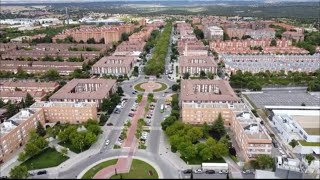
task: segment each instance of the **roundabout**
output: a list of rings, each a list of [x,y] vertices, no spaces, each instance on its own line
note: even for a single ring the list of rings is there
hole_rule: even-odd
[[[158,166],[155,164],[151,162],[145,162],[148,161],[143,158],[141,158],[137,157],[133,159],[130,167],[130,171],[127,173],[117,173],[117,169],[109,179],[159,179],[159,177],[162,177],[161,173]],[[94,179],[94,176],[100,171],[105,168],[108,168],[113,167],[117,163],[118,159],[112,159],[108,158],[95,163],[91,165],[82,172],[78,177],[78,178],[85,179]]]
[[[160,82],[148,81],[150,82],[142,82],[135,85],[134,86],[134,90],[142,92],[160,92],[166,90],[168,88],[167,84]]]

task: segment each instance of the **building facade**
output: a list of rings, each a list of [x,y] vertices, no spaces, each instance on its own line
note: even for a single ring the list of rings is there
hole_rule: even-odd
[[[216,74],[217,72],[217,65],[213,57],[207,56],[180,56],[179,59],[179,73],[181,74],[188,73],[191,75],[200,75],[200,72],[203,71],[207,74],[209,72]]]

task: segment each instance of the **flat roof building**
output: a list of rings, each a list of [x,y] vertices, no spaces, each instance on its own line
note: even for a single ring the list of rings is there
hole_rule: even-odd
[[[97,106],[99,108],[104,98],[108,98],[112,93],[116,92],[116,80],[106,79],[74,79],[68,82],[68,83],[55,93],[48,99],[51,101],[74,102],[95,102]]]
[[[179,73],[182,74],[187,73],[187,72],[191,75],[200,75],[200,72],[203,71],[206,73],[210,72],[214,74],[218,73],[217,72],[217,65],[213,57],[207,56],[180,56],[179,59]]]
[[[22,109],[21,111],[2,123],[0,125],[0,163],[1,164],[9,160],[13,155],[17,151],[27,142],[30,130],[37,128],[37,123],[39,122],[43,124],[47,122],[53,122],[72,123],[72,124],[85,122],[89,119],[97,119],[97,111],[96,104],[91,102],[83,102],[79,103],[67,102],[37,102],[30,106],[32,107],[26,109]]]
[[[92,66],[91,71],[92,74],[97,74],[101,75],[106,74],[118,75],[122,75],[126,74],[129,75],[133,67],[134,61],[135,63],[135,58],[132,56],[108,56],[102,58]]]
[[[219,80],[181,80],[181,88],[180,101],[182,121],[186,123],[195,124],[201,124],[205,123],[212,124],[220,113],[225,120],[225,125],[230,125],[231,121],[234,117],[232,109],[243,109],[244,105],[240,102],[240,98],[238,98],[227,81]]]

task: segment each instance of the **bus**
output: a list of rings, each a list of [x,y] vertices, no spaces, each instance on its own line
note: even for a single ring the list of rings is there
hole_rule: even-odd
[[[160,112],[163,113],[164,111],[164,105],[162,103],[161,106]]]

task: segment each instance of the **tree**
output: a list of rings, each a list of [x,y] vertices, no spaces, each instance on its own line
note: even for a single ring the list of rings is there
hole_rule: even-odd
[[[206,73],[202,70],[200,72],[200,78],[202,79],[206,77]]]
[[[101,44],[105,44],[105,39],[103,38],[101,38],[99,42]]]
[[[199,154],[201,157],[203,161],[209,160],[213,158],[212,152],[209,147],[206,147],[202,149],[199,153]]]
[[[194,127],[190,129],[187,133],[187,134],[191,139],[192,143],[195,143],[199,138],[203,137],[203,133],[201,128],[199,127]]]
[[[196,35],[197,39],[204,39],[204,35],[203,31],[197,28],[194,29],[194,34]]]
[[[308,162],[309,166],[314,159],[315,159],[313,155],[311,154],[307,154],[305,157],[305,158]]]
[[[46,132],[44,128],[40,122],[41,121],[38,121],[36,131],[38,135],[44,137],[46,134]]]
[[[58,71],[55,69],[49,68],[45,74],[44,77],[49,79],[50,81],[54,81],[59,79],[60,77]]]
[[[133,75],[136,76],[138,76],[139,72],[139,70],[138,66],[135,66],[133,71]]]
[[[87,41],[88,44],[95,44],[96,43],[94,38],[89,38]]]
[[[172,91],[178,91],[179,87],[180,88],[178,84],[173,84],[172,87]]]
[[[272,157],[268,155],[262,154],[263,155],[258,155],[256,159],[256,160],[258,164],[260,169],[269,169],[273,167],[274,163],[274,161]]]
[[[25,105],[28,107],[34,103],[35,102],[32,96],[28,93],[26,95],[25,101]]]
[[[207,75],[209,79],[213,79],[214,78],[214,74],[211,72],[207,72]],[[200,75],[201,77],[201,74]]]
[[[66,148],[61,148],[60,151],[63,155],[64,156],[66,156],[68,153],[68,149]]]
[[[166,118],[165,119],[161,124],[163,132],[164,131],[176,121],[177,121],[177,118],[173,116],[170,116]]]
[[[217,134],[218,132],[219,138],[219,139],[226,134],[226,131],[224,127],[224,119],[222,117],[221,113],[219,113],[218,117],[215,121],[212,127],[212,131],[213,129]]]
[[[6,105],[6,109],[7,113],[6,111],[7,117],[11,117],[17,113],[17,109],[16,108],[11,102],[12,101],[9,101],[7,107]]]
[[[121,34],[121,40],[119,41],[125,41],[129,40],[129,34],[125,32]]]
[[[28,171],[27,166],[23,165],[18,165],[20,166],[15,166],[15,167],[11,169],[9,175],[11,179],[26,179],[28,176]]]
[[[211,130],[211,127],[205,122],[202,127],[202,130],[205,137],[209,135],[209,131]]]
[[[183,79],[189,79],[190,74],[191,73],[187,72],[183,74]]]
[[[272,39],[270,45],[271,46],[276,46],[277,44],[276,40],[274,39]]]
[[[102,133],[102,131],[100,127],[98,122],[95,120],[90,119],[86,122],[85,126],[87,130],[93,133],[97,136]]]
[[[5,105],[4,101],[0,98],[0,108],[1,108]]]
[[[120,95],[118,96],[123,96],[124,91],[123,90],[121,86],[118,86],[117,89],[117,93]]]
[[[298,141],[294,139],[292,139],[289,143],[289,145],[293,148],[294,148],[298,145],[299,145]]]

